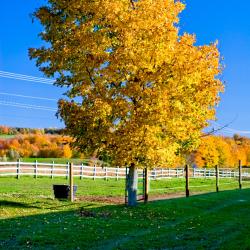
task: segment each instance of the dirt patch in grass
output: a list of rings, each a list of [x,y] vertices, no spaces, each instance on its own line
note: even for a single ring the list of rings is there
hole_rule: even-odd
[[[83,195],[85,196],[77,196],[76,200],[79,201],[90,202],[94,202],[112,204],[124,204],[125,200],[123,197],[117,196],[119,197],[111,196],[96,196],[98,195],[93,196],[87,195]]]
[[[120,196],[91,196],[87,195],[89,196],[78,196],[76,199],[76,200],[81,201],[93,202],[97,202],[111,204],[124,204],[125,202],[125,198]],[[178,198],[186,196],[184,192],[181,193],[162,194],[157,195],[153,195],[153,194],[149,196],[149,201],[153,201],[160,200]]]
[[[81,201],[90,202],[94,202],[112,204],[124,204],[125,202],[125,198],[120,196],[94,196],[87,195],[83,196],[77,196],[76,200]],[[179,193],[161,194],[153,194],[149,195],[149,201],[154,201],[161,200],[178,198],[185,197],[185,192],[177,192]],[[193,192],[189,195],[197,195],[207,193],[205,192]],[[143,200],[140,200],[140,202],[143,202]]]

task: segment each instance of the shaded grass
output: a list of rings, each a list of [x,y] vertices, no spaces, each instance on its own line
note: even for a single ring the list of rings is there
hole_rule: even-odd
[[[34,198],[26,196],[5,196],[0,209],[1,220],[0,225],[0,248],[5,249],[128,249],[249,249],[250,241],[248,234],[250,227],[250,190],[235,190],[183,198],[153,202],[146,205],[142,204],[134,208],[127,208],[123,206],[81,202],[71,203],[67,201],[62,202],[48,198]],[[89,211],[93,216],[81,216],[80,211]],[[18,203],[25,205],[21,207],[14,205]],[[13,201],[13,206],[8,205]]]

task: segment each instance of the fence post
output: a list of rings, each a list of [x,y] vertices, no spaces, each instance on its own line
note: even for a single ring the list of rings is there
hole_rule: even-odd
[[[74,187],[73,182],[73,176],[74,178],[73,174],[74,176],[73,169],[73,163],[70,163],[69,169],[70,175],[70,201],[73,202],[74,200],[74,189],[73,191]]]
[[[35,164],[35,176],[34,176],[37,180],[37,175],[38,169],[37,171],[38,163],[36,159]]]
[[[105,180],[109,179],[107,177],[107,167],[105,167]]]
[[[80,170],[80,179],[84,178],[83,177],[83,163],[81,163]]]
[[[16,178],[19,179],[20,177],[20,159],[18,159],[17,164],[17,174]]]
[[[117,165],[116,172],[116,179],[118,182],[119,176],[119,167]]]
[[[186,197],[189,197],[189,169],[188,165],[185,166],[186,178]]]
[[[70,164],[71,163],[67,162],[66,171],[66,179],[70,178],[69,177],[69,170]]]
[[[51,179],[53,179],[54,165],[54,161],[52,161],[51,170]]]
[[[242,189],[242,171],[241,160],[239,160],[239,189]]]
[[[154,175],[154,180],[156,180],[156,169],[154,167],[154,173],[153,171]]]
[[[126,167],[125,170],[125,205],[129,204],[128,203],[128,167]]]
[[[93,180],[97,179],[96,178],[96,165],[94,163],[93,170]]]
[[[147,203],[148,201],[149,186],[148,177],[148,168],[145,168],[144,171],[144,202]]]
[[[215,167],[216,174],[215,172],[216,176],[216,192],[219,192],[219,169],[217,165]]]

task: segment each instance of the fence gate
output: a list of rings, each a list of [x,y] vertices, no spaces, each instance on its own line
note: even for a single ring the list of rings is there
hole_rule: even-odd
[[[145,201],[145,193],[146,177],[146,169],[142,169],[144,170],[138,170],[138,176],[137,193],[137,201]],[[128,202],[128,182],[129,174],[128,176],[129,170],[128,166],[127,168],[126,166],[126,175],[125,192],[125,203],[127,206]]]

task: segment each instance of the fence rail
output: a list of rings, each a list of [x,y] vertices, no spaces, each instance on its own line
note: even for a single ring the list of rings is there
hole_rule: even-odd
[[[65,164],[45,163],[38,162],[36,161],[32,163],[28,162],[16,161],[18,162],[0,162],[0,176],[16,176],[18,179],[22,176],[34,176],[34,178],[41,176],[50,176],[51,178],[58,177],[64,177],[69,178],[69,163]],[[108,167],[88,166],[81,164],[83,165],[74,165],[74,169],[73,173],[75,177],[84,178],[91,178],[96,179],[101,178],[106,179],[110,178],[121,179],[126,179],[126,168],[112,167]],[[185,178],[185,168],[155,168],[149,171],[149,178],[152,180],[167,178]],[[189,170],[189,174],[190,178],[198,178],[202,177],[209,178],[216,178],[216,169],[197,168],[193,168]],[[220,168],[218,173],[220,178],[235,178],[239,177],[239,169],[232,169]],[[242,178],[250,178],[250,169],[242,168]],[[139,170],[140,174],[144,170]]]

